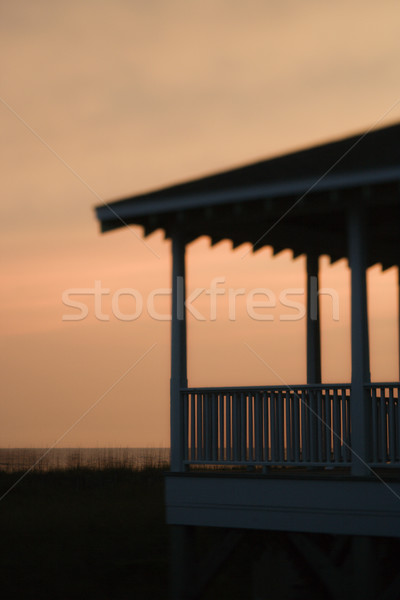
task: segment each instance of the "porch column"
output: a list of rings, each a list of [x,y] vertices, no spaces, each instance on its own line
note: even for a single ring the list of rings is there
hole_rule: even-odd
[[[307,255],[306,259],[307,271],[307,384],[321,384],[321,354],[319,298],[318,294],[319,286],[319,258],[317,254],[312,253]]]
[[[370,400],[368,391],[364,389],[364,383],[370,383],[369,348],[366,278],[367,254],[367,237],[365,217],[365,209],[359,204],[354,204],[348,212],[348,243],[349,265],[351,269],[351,397],[350,404],[351,426],[352,463],[352,474],[360,476],[369,475],[370,471],[366,464],[370,460],[371,430]]]
[[[181,232],[175,232],[172,238],[172,310],[171,333],[171,370],[170,393],[171,461],[171,471],[183,471],[183,409],[180,396],[180,389],[187,386],[187,364],[186,331],[185,288],[185,243]]]

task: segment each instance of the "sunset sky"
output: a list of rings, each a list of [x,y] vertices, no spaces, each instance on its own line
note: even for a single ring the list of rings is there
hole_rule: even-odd
[[[123,288],[133,288],[146,301],[154,288],[170,288],[171,263],[170,244],[159,231],[144,240],[140,227],[100,235],[93,207],[104,202],[163,186],[400,121],[400,4],[396,1],[248,0],[196,0],[29,2],[2,2],[0,10],[2,216],[1,223],[2,290],[1,294],[2,352],[0,447],[50,446],[68,431],[59,446],[169,446],[169,402],[170,322],[152,319],[146,312],[133,321],[121,321],[111,312],[112,297]],[[259,314],[269,314],[274,320],[255,321],[246,312],[245,296],[238,297],[236,320],[229,320],[227,295],[219,297],[216,321],[209,319],[209,297],[203,293],[194,305],[207,319],[188,319],[189,384],[216,385],[299,383],[305,382],[305,320],[281,321],[280,317],[294,312],[280,305]],[[225,278],[225,289],[266,287],[277,296],[286,288],[303,288],[305,281],[305,257],[293,260],[288,250],[273,258],[270,247],[242,258],[249,247],[232,248],[228,241],[212,247],[204,237],[188,247],[188,293],[199,287],[209,288],[214,277]],[[384,382],[398,379],[396,269],[382,272],[378,264],[368,272],[372,378]],[[350,381],[349,274],[345,260],[331,266],[326,256],[322,260],[321,286],[334,289],[339,297],[339,321],[333,321],[329,297],[323,298],[322,373],[324,381]],[[92,289],[97,281],[110,291],[102,303],[103,320],[96,318],[93,296],[80,296],[88,305],[88,317],[79,321],[64,320],[78,311],[62,303],[67,290]],[[137,307],[127,295],[120,302],[121,313],[134,313]],[[167,314],[169,301],[167,295],[156,300],[157,312]],[[248,349],[249,345],[263,358],[263,363]],[[305,303],[300,291],[292,299]],[[97,405],[74,425],[96,401]]]

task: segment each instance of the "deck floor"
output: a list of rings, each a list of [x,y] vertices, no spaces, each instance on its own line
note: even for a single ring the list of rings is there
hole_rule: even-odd
[[[181,475],[191,474],[189,475],[224,477],[228,476],[294,479],[355,479],[360,480],[360,477],[352,476],[350,467],[337,467],[333,468],[325,467],[297,467],[293,466],[283,467],[281,466],[265,468],[261,466],[245,466],[241,467],[235,466],[230,467],[225,465],[219,467],[214,465],[206,467],[203,465],[190,465],[187,471]],[[400,480],[400,467],[385,467],[371,468],[370,475],[361,479],[375,479],[382,480],[386,482]]]

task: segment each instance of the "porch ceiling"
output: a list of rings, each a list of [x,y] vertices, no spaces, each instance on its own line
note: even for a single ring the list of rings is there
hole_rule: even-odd
[[[161,227],[170,238],[177,227],[185,232],[187,243],[203,235],[210,236],[213,244],[227,238],[236,246],[246,242],[253,244],[255,251],[267,245],[273,247],[275,252],[290,248],[295,256],[305,253],[327,254],[334,261],[347,256],[346,227],[346,211],[351,203],[360,202],[365,206],[368,236],[368,266],[380,262],[384,269],[399,263],[400,183],[400,123],[361,136],[355,136],[166,188],[98,206],[95,210],[104,232],[131,224],[142,225],[146,236]]]

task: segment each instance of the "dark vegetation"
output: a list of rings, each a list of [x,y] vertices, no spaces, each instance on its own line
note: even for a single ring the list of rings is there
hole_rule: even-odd
[[[32,471],[0,501],[0,597],[5,600],[113,600],[138,599],[167,600],[169,595],[169,533],[165,521],[164,498],[164,467],[155,466],[137,470],[126,467],[97,469],[80,467],[50,471]],[[246,600],[251,597],[252,581],[252,559],[258,545],[257,536],[250,536],[238,545],[223,568],[203,595],[204,600]],[[224,530],[201,528],[196,533],[198,562],[217,546],[225,534]],[[0,497],[21,477],[22,472],[0,473]]]
[[[168,580],[168,533],[164,517],[163,482],[163,468],[148,468],[136,471],[126,468],[107,468],[102,470],[78,468],[74,469],[29,473],[0,503],[0,595],[4,600],[21,598],[28,600],[101,599],[167,598]],[[22,475],[17,473],[0,473],[0,496]]]
[[[32,471],[0,501],[0,598],[6,600],[126,600],[167,600],[169,595],[169,531],[165,523],[164,482],[165,467],[155,466],[134,470],[128,467],[110,468],[78,468]],[[251,584],[251,539],[240,546],[204,594],[204,600],[247,600]],[[206,555],[219,541],[225,531],[201,528],[196,535],[199,558]],[[22,472],[0,472],[0,497],[22,476]]]

